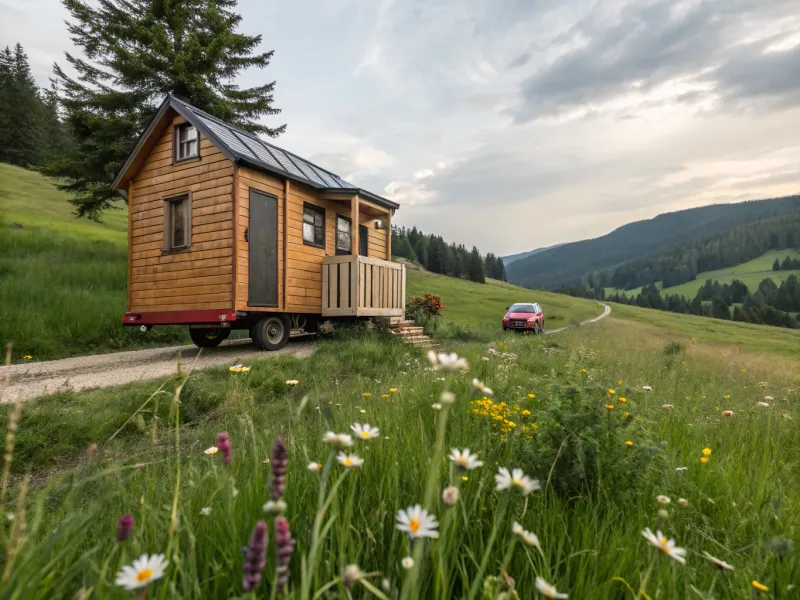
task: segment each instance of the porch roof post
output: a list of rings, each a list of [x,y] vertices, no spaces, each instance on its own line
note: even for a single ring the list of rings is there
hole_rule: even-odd
[[[359,197],[356,193],[351,200],[351,255],[358,255],[359,251]]]

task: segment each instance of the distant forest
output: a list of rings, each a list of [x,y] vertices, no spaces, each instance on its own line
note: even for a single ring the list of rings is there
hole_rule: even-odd
[[[474,245],[470,251],[462,244],[448,243],[440,236],[424,233],[416,228],[392,227],[392,255],[417,262],[432,272],[470,280],[479,283],[484,283],[486,277],[506,281],[505,267],[501,258],[490,252],[483,257]]]
[[[698,273],[734,266],[756,258],[768,251],[790,249],[800,246],[800,211],[793,215],[757,222],[698,239],[627,262],[615,268],[588,274],[583,282],[591,288],[610,287],[628,290],[661,281],[663,289],[695,280]]]

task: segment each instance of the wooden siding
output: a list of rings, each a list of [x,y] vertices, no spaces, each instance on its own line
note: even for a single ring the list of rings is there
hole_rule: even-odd
[[[337,214],[351,217],[350,202],[322,199],[314,189],[296,182],[287,182],[282,178],[241,166],[238,171],[238,210],[236,278],[237,282],[236,310],[275,311],[322,314],[322,265],[324,256],[335,256],[335,220]],[[278,197],[278,234],[279,306],[275,308],[251,307],[247,305],[249,248],[244,236],[245,229],[249,226],[249,192],[251,188]],[[305,202],[325,209],[325,248],[320,248],[304,244],[302,237],[302,224],[303,206]],[[375,217],[360,211],[359,222],[368,227],[369,242],[368,253],[370,258],[387,259],[387,230],[375,230]],[[288,223],[284,222],[286,212],[288,212]]]
[[[232,193],[235,167],[208,139],[200,138],[200,160],[192,160],[173,165],[173,126],[185,120],[178,115],[165,130],[153,147],[129,186],[129,311],[193,310],[218,308],[229,309],[233,306],[233,210]],[[191,245],[187,250],[164,253],[165,198],[191,191]]]

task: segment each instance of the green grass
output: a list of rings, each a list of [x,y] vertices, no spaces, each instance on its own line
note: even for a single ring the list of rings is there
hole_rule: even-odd
[[[69,356],[189,341],[185,328],[157,328],[146,336],[121,325],[121,318],[126,308],[127,233],[127,214],[126,210],[108,211],[103,224],[73,218],[67,196],[38,173],[0,163],[0,314],[0,342],[14,341],[14,362],[20,362],[25,354],[38,361]]]
[[[662,290],[661,294],[682,295],[689,299],[693,299],[706,280],[717,281],[721,284],[730,284],[735,278],[743,282],[753,294],[762,280],[769,278],[773,280],[778,286],[791,275],[800,276],[800,270],[790,270],[772,271],[772,266],[775,259],[782,261],[787,256],[794,258],[800,258],[800,251],[790,249],[770,251],[755,259],[732,267],[699,273],[694,281],[688,282],[667,288],[662,288],[662,282],[656,282],[657,289]],[[642,288],[641,287],[630,290],[618,290],[614,288],[606,288],[606,294],[610,295],[617,292],[624,293],[629,297],[634,297],[640,293]]]
[[[440,521],[441,537],[418,549],[419,590],[407,595],[416,598],[464,598],[472,585],[481,586],[478,562],[487,557],[485,575],[500,575],[504,564],[522,598],[534,598],[533,579],[537,573],[577,599],[632,598],[619,578],[636,590],[655,555],[640,533],[644,527],[659,528],[689,550],[686,567],[660,556],[645,587],[650,598],[678,598],[718,598],[752,598],[751,579],[769,585],[771,597],[791,598],[786,587],[800,579],[799,557],[777,540],[800,540],[800,438],[796,434],[798,381],[790,360],[716,351],[645,325],[609,320],[551,337],[507,336],[498,350],[516,354],[514,361],[489,353],[485,344],[465,343],[448,347],[469,359],[469,374],[445,374],[428,369],[422,354],[380,334],[354,331],[323,342],[309,360],[285,358],[254,363],[248,375],[215,369],[191,375],[177,404],[172,402],[173,380],[126,425],[160,381],[82,394],[62,394],[24,406],[13,472],[36,474],[29,498],[27,535],[0,598],[70,598],[84,588],[103,598],[132,598],[112,585],[116,570],[141,553],[167,552],[171,562],[164,581],[153,584],[149,598],[241,597],[242,549],[268,497],[270,441],[281,433],[288,441],[287,513],[297,547],[291,563],[291,597],[299,597],[304,580],[317,590],[331,582],[329,597],[349,597],[337,579],[348,563],[382,575],[369,579],[376,587],[385,576],[395,595],[414,574],[401,569],[400,559],[414,551],[406,536],[393,528],[396,510],[423,501],[431,457],[440,443],[436,412],[430,408],[445,388],[458,397],[442,430],[444,447],[470,447],[486,463],[463,480],[444,459],[433,464],[437,482],[431,508]],[[343,477],[323,521],[330,523],[310,575],[302,576],[303,560],[308,564],[320,476],[305,469],[309,461],[325,462],[324,431],[347,431],[354,421],[380,426],[381,437],[355,446],[365,465],[352,473],[334,464],[329,484]],[[574,473],[531,454],[532,440],[567,435],[553,453],[573,453],[572,439],[599,443],[606,468],[597,487],[565,495],[557,491]],[[470,388],[473,376],[495,389],[495,399],[530,411],[502,442],[488,417],[473,413]],[[518,465],[541,480],[544,489],[524,499],[493,491],[497,465]],[[204,453],[219,431],[229,431],[234,452],[230,468]],[[519,543],[511,553],[513,520],[540,536],[542,554]],[[134,515],[134,535],[120,546],[114,542],[114,523],[121,514]],[[274,541],[270,541],[265,579],[257,597],[267,597],[274,581]],[[438,499],[447,480],[461,487],[460,502],[452,509]],[[702,556],[703,550],[730,562],[737,571],[720,574]],[[583,417],[560,435],[557,419],[570,417],[579,398]],[[14,512],[19,474],[3,512]],[[76,463],[45,482],[41,471]],[[12,522],[4,522],[0,542],[5,550]],[[699,463],[702,448],[713,449],[709,464]],[[605,409],[608,388],[615,389],[612,412]],[[666,508],[655,501],[659,493],[673,498]],[[534,421],[540,427],[532,433],[515,433]],[[774,397],[767,409],[755,405],[767,394]],[[174,535],[169,532],[173,505],[178,519]],[[371,597],[357,584],[351,597]],[[667,522],[656,516],[660,507],[669,510]],[[296,389],[284,385],[288,378],[301,380]],[[171,424],[181,421],[179,440]]]

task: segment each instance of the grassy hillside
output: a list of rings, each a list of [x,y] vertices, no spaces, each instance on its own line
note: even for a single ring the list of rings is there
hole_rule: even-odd
[[[674,246],[731,230],[739,226],[793,214],[800,214],[800,195],[784,198],[707,206],[659,215],[652,219],[627,224],[606,235],[593,239],[571,243],[512,262],[506,267],[509,280],[524,286],[552,288],[579,282],[583,275],[616,266],[661,251],[669,250]]]
[[[684,295],[687,299],[692,299],[707,280],[718,281],[722,284],[729,284],[735,279],[742,281],[753,294],[757,290],[761,281],[767,278],[771,279],[778,285],[788,277],[793,274],[800,277],[800,270],[790,270],[772,271],[772,264],[776,258],[781,262],[787,255],[793,258],[800,258],[800,252],[792,250],[769,251],[757,258],[733,267],[700,273],[694,281],[666,288],[662,288],[662,282],[656,282],[658,289],[663,289],[662,294]],[[630,297],[636,296],[642,288],[636,288],[628,291],[620,290]],[[606,294],[613,294],[618,291],[614,288],[606,288]]]

